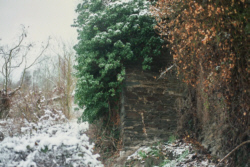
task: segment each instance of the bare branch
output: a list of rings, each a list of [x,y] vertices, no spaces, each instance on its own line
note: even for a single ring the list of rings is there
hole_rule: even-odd
[[[23,44],[26,37],[26,32],[24,26],[22,30],[23,31],[22,33],[19,37],[17,44],[13,44],[15,45],[11,48],[5,48],[0,46],[0,55],[2,59],[3,57],[2,67],[0,70],[0,76],[1,74],[4,78],[4,88],[7,92],[11,81],[10,76],[13,71],[14,70],[20,67],[24,64],[24,67],[23,72],[21,77],[20,86],[18,87],[21,87],[23,83],[25,74],[27,70],[33,66],[41,57],[44,53],[47,48],[48,48],[50,39],[48,39],[48,41],[46,45],[41,51],[35,59],[34,61],[33,61],[29,64],[27,64],[27,56],[29,52],[30,47],[32,47],[32,45],[27,45]],[[9,92],[11,93],[13,93],[14,92]],[[8,92],[6,93],[7,95],[8,93]]]
[[[177,65],[175,64],[174,64],[161,73],[157,80],[159,80],[161,78],[170,70],[175,66]]]
[[[27,68],[26,64],[25,67],[23,71],[23,73],[21,79],[20,88],[22,86],[24,79],[25,74],[28,69],[33,66],[36,62],[43,54],[48,47],[49,45],[49,40],[50,40],[49,38],[46,46],[40,53],[37,57]]]
[[[46,46],[45,47],[34,61],[27,67],[25,67],[26,70],[33,66],[35,63],[43,54],[48,47],[49,45],[50,38],[49,38]]]
[[[249,140],[247,141],[246,141],[242,143],[235,148],[229,153],[221,160],[220,161],[216,166],[216,167],[221,163],[227,158],[234,152],[239,148],[244,145],[248,143],[250,143],[250,140]]]
[[[14,95],[17,91],[21,89],[20,85],[19,87],[8,93],[9,98],[10,97]]]
[[[17,68],[21,66],[22,63],[23,65],[24,57],[26,57],[27,53],[26,54],[22,56],[22,59],[20,63],[15,66],[11,66],[8,68]]]
[[[16,46],[14,46],[11,50],[10,48],[9,55],[11,55],[14,50],[20,47],[25,37],[24,32],[21,36],[21,38]]]
[[[58,85],[50,79],[48,78],[44,78],[54,84],[56,86]]]

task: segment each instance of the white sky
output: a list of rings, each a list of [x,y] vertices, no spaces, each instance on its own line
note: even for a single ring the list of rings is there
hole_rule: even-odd
[[[71,27],[73,21],[76,16],[75,9],[79,0],[0,0],[0,38],[2,39],[2,43],[8,43],[12,41],[17,38],[21,31],[21,25],[23,25],[30,28],[27,29],[28,33],[28,39],[33,42],[41,41],[45,41],[49,36],[59,38],[66,41],[76,41],[77,35],[75,28]]]
[[[0,46],[4,46],[8,45],[10,47],[17,43],[18,38],[21,34],[22,30],[22,25],[26,26],[27,34],[26,43],[32,43],[36,45],[31,52],[30,59],[34,59],[34,57],[40,53],[42,42],[46,43],[50,35],[52,39],[51,44],[53,47],[53,39],[56,39],[60,41],[74,45],[77,41],[77,33],[75,28],[70,26],[74,23],[74,19],[76,19],[77,15],[75,11],[77,4],[82,0],[0,0]],[[15,78],[19,78],[21,70],[17,70],[11,75]],[[1,61],[0,64],[1,67]]]

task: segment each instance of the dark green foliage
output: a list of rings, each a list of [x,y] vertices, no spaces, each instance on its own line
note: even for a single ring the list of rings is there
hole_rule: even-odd
[[[109,109],[115,107],[111,105],[119,99],[119,95],[121,91],[121,85],[125,75],[125,65],[140,59],[143,60],[141,65],[143,69],[149,69],[152,61],[152,56],[160,55],[161,39],[154,33],[155,19],[150,14],[148,10],[150,3],[144,0],[126,1],[117,1],[105,4],[100,0],[83,0],[83,3],[79,4],[76,10],[79,14],[74,26],[78,28],[78,39],[79,41],[75,48],[77,54],[76,58],[77,64],[74,68],[77,70],[76,75],[78,79],[76,89],[75,100],[80,107],[86,107],[86,108],[83,114],[83,119],[92,122],[98,118],[105,116],[108,116]]]
[[[48,146],[43,147],[45,148],[41,148],[41,152],[46,153],[49,151]]]

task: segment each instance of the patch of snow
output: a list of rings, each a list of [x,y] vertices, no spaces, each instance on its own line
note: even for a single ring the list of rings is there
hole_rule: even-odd
[[[156,146],[144,146],[135,151],[132,155],[128,156],[127,161],[130,166],[134,163],[132,162],[137,162],[139,161],[143,166],[145,162],[146,162],[148,157],[152,157],[157,159],[159,155],[164,155],[164,159],[161,163],[161,166],[166,167],[170,167],[179,166],[177,167],[184,166],[182,167],[189,166],[194,166],[194,167],[198,166],[202,166],[215,167],[215,162],[214,164],[211,160],[207,159],[206,155],[199,154],[195,152],[191,144],[183,142],[179,140],[177,140],[173,143],[167,143],[163,144],[163,143]],[[156,150],[157,154],[151,154],[155,152]]]
[[[0,144],[0,166],[3,167],[17,166],[20,167],[28,167],[32,166],[36,167],[51,166],[80,166],[101,167],[103,166],[100,161],[97,160],[99,154],[93,155],[93,149],[94,145],[89,143],[89,139],[84,133],[88,128],[88,123],[85,122],[81,123],[77,123],[77,118],[69,121],[59,122],[55,123],[55,119],[67,119],[60,114],[54,115],[50,110],[46,110],[44,116],[42,116],[37,124],[32,123],[28,126],[21,129],[24,134],[14,137],[6,137]]]
[[[150,15],[150,13],[148,9],[143,9],[145,10],[141,10],[139,14],[140,16],[149,15]]]

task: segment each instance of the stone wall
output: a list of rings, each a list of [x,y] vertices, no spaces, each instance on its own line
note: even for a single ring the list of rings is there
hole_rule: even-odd
[[[168,140],[169,135],[175,134],[176,129],[177,125],[177,116],[175,107],[176,99],[182,97],[183,93],[183,89],[181,89],[181,83],[172,72],[165,77],[158,80],[157,79],[160,73],[157,68],[153,68],[154,70],[149,71],[145,71],[141,70],[141,67],[131,66],[126,68],[126,77],[123,90],[121,101],[121,134],[123,142],[123,150],[128,150],[139,145],[143,145],[149,142],[154,142],[162,140]]]
[[[208,152],[221,158],[223,157],[229,152],[227,144],[228,138],[228,132],[232,131],[232,127],[228,124],[226,114],[224,111],[226,107],[225,97],[221,93],[220,89],[212,94],[207,94],[204,90],[204,86],[202,81],[195,87],[189,87],[176,77],[175,71],[169,72],[167,74],[164,78],[157,80],[160,74],[159,68],[164,67],[169,67],[171,64],[171,60],[164,60],[160,58],[158,61],[154,61],[153,70],[149,71],[145,71],[141,70],[141,67],[137,67],[136,64],[127,66],[126,71],[126,77],[122,94],[121,103],[121,135],[123,143],[123,153],[127,151],[152,142],[161,141],[167,141],[169,136],[173,134],[176,135],[178,130],[178,135],[187,135],[198,140],[208,151]],[[235,135],[236,140],[240,136]]]

